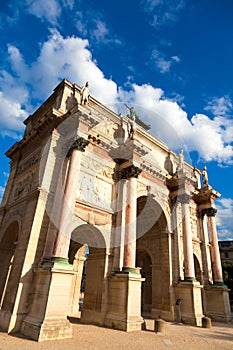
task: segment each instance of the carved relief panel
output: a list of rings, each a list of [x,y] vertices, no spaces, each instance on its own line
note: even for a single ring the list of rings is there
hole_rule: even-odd
[[[28,174],[23,177],[21,177],[18,179],[16,181],[14,188],[13,195],[13,199],[16,200],[23,197],[29,193],[32,189],[33,188],[34,174],[31,170]]]
[[[112,184],[105,181],[90,174],[82,172],[80,172],[79,183],[79,184],[77,192],[77,199],[83,202],[89,203],[103,208],[110,209],[111,211],[112,189]]]

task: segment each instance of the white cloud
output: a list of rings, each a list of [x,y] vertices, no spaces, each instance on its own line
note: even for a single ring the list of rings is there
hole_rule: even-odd
[[[24,128],[23,121],[27,116],[26,110],[22,109],[22,108],[20,103],[16,102],[12,99],[10,99],[0,91],[0,116],[1,114],[0,123],[0,128],[2,136],[7,135],[14,138],[19,138],[20,134],[21,133],[22,133]]]
[[[161,72],[159,73],[165,73],[169,72],[172,64],[176,62],[176,63],[180,62],[180,58],[177,56],[173,56],[170,58],[166,58],[164,54],[163,54],[156,49],[152,51],[151,57],[151,61],[155,63],[156,68]]]
[[[76,11],[74,18],[74,21],[76,21],[76,27],[81,35],[87,38],[87,36],[92,43],[92,40],[95,44],[110,44],[121,45],[121,41],[115,36],[111,34],[111,32],[103,19],[103,15],[99,12],[89,9],[85,11]]]
[[[133,84],[131,91],[120,91],[120,99],[135,106],[137,113],[147,120],[151,125],[151,132],[168,144],[171,149],[176,149],[185,147],[189,152],[194,151],[198,151],[200,158],[206,161],[217,161],[218,163],[233,164],[233,153],[232,140],[233,120],[222,117],[218,117],[211,119],[207,116],[203,114],[197,114],[192,117],[190,121],[186,112],[179,106],[177,102],[166,99],[164,93],[161,89],[155,88],[148,84],[141,85]]]
[[[87,36],[88,30],[88,28],[85,17],[82,12],[83,11],[76,11],[75,16],[76,27],[81,35]]]
[[[98,40],[96,41],[104,41],[106,37],[109,33],[109,31],[106,26],[106,25],[103,21],[97,20],[96,21],[96,27],[93,31],[93,33],[94,37]]]
[[[47,20],[50,24],[54,25],[58,25],[59,23],[58,21],[63,9],[67,8],[70,10],[72,10],[74,6],[74,0],[26,0],[26,11],[31,14],[42,20]]]
[[[231,124],[233,128],[233,121],[226,118],[217,118],[211,119],[205,115],[201,114],[197,114],[192,117],[191,121],[193,125],[191,130],[187,134],[187,138],[190,139],[189,145],[193,149],[197,149],[201,157],[207,161],[213,160],[220,163],[222,162],[232,164],[233,162],[233,155],[232,138],[230,139],[228,134],[226,130],[227,125]]]
[[[62,0],[62,3],[63,5],[71,10],[73,9],[75,2],[75,0]]]
[[[216,115],[219,116],[225,115],[232,111],[233,107],[232,103],[229,97],[230,96],[224,96],[222,97],[216,97],[210,100],[205,108],[205,110],[210,111],[216,116]]]
[[[91,83],[92,94],[101,101],[109,101],[109,103],[114,103],[117,96],[117,84],[110,79],[106,79],[101,71],[92,57],[91,53],[87,48],[89,44],[88,41],[75,37],[71,37],[63,38],[58,31],[53,30],[48,40],[42,45],[40,54],[37,60],[33,63],[29,69],[34,89],[41,91],[45,91],[47,96],[57,83],[64,77],[74,82],[80,83],[82,86],[88,79]]]
[[[219,240],[226,240],[233,239],[233,233],[232,229],[233,225],[233,199],[229,198],[223,198],[216,200],[216,207],[218,211],[216,216],[216,220],[218,231],[218,236]]]
[[[39,99],[42,101],[47,97],[58,83],[64,78],[82,85],[89,80],[91,83],[91,91],[94,97],[102,101],[106,101],[111,104],[114,104],[117,98],[117,86],[115,82],[110,79],[106,79],[97,64],[92,57],[91,53],[88,49],[88,41],[75,37],[71,37],[63,38],[58,31],[52,30],[50,36],[47,41],[42,44],[40,53],[37,59],[28,66],[19,50],[12,45],[8,45],[9,61],[11,64],[12,75],[4,70],[0,71],[0,109],[1,117],[0,121],[1,133],[4,135],[9,135],[17,138],[19,133],[24,129],[23,121],[31,111],[31,98]]]
[[[181,61],[179,57],[177,56],[172,56],[171,59],[176,62],[180,62]]]
[[[61,13],[61,8],[58,0],[28,0],[27,1],[28,8],[27,9],[28,13],[32,14],[37,17],[43,20],[47,20],[50,24],[56,25]]]
[[[171,24],[177,21],[178,16],[182,9],[184,9],[185,5],[185,0],[142,0],[142,4],[144,9],[149,15],[151,19],[151,24],[155,27],[160,29],[161,25],[167,24]]]

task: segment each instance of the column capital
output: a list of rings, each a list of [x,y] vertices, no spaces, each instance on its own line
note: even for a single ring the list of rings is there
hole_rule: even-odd
[[[129,166],[125,168],[121,169],[120,174],[120,178],[123,179],[128,179],[134,177],[134,178],[138,178],[138,177],[142,171],[140,168],[132,164],[132,165]]]
[[[177,201],[178,202],[182,204],[189,204],[191,196],[189,194],[185,193],[177,195],[176,199]]]
[[[218,209],[212,207],[203,209],[202,210],[201,212],[203,213],[204,216],[206,213],[207,217],[214,217],[216,215],[217,211],[217,210]]]
[[[76,139],[71,146],[68,152],[68,155],[69,157],[74,149],[78,150],[82,152],[85,152],[86,145],[87,147],[89,143],[90,142],[82,137],[80,137]]]

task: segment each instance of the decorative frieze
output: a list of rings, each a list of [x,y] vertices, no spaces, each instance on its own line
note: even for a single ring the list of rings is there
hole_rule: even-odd
[[[27,170],[39,161],[40,157],[40,152],[39,152],[35,154],[31,157],[18,166],[17,170],[16,175],[19,175]]]
[[[166,177],[162,170],[157,168],[151,164],[148,164],[144,161],[143,161],[141,166],[144,172],[149,174],[159,179],[163,179],[161,180],[165,181]]]
[[[31,191],[32,187],[32,185],[34,178],[34,173],[31,172],[29,175],[20,181],[17,182],[16,185],[14,192],[14,200],[16,200],[22,197]]]
[[[98,177],[101,176],[112,180],[114,171],[115,163],[108,162],[107,164],[103,159],[101,160],[96,157],[94,158],[86,156],[82,159],[82,165],[83,171],[87,172],[88,173]]]

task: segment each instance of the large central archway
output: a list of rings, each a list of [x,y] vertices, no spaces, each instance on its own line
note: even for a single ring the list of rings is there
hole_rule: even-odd
[[[146,279],[142,286],[142,314],[147,316],[156,317],[160,316],[168,320],[173,320],[170,294],[171,286],[171,268],[170,264],[171,258],[171,252],[170,235],[167,229],[168,228],[166,217],[160,205],[151,197],[142,196],[138,198],[137,205],[137,213],[138,217],[137,222],[137,236],[139,237],[137,241],[137,263],[142,269],[142,276]]]

